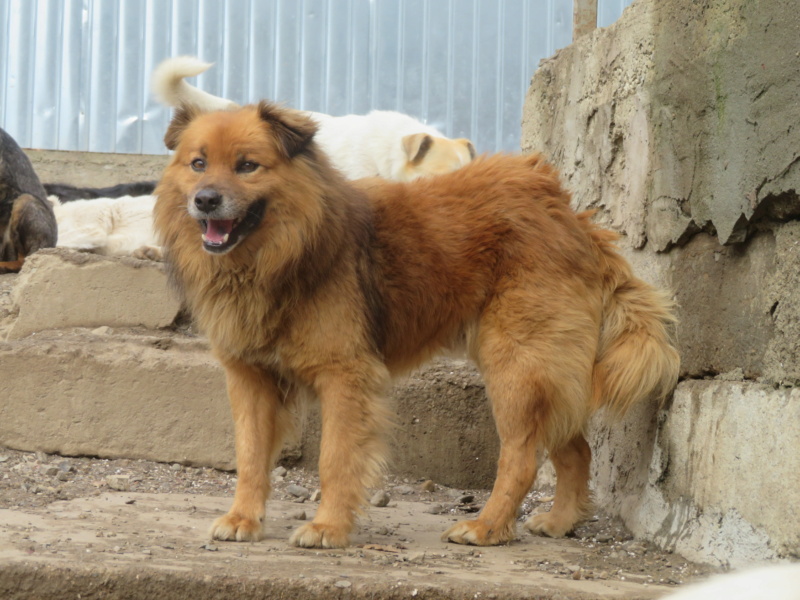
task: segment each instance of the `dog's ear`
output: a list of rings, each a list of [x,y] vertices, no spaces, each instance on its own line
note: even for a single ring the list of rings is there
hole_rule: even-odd
[[[262,100],[258,105],[258,109],[261,119],[270,124],[277,140],[279,149],[283,153],[285,158],[290,159],[307,148],[317,131],[317,125],[308,115],[299,111],[283,108],[275,104]]]
[[[455,140],[455,141],[465,146],[469,153],[471,160],[474,160],[476,156],[476,151],[474,146],[470,140],[465,138],[459,138]]]
[[[180,140],[182,133],[191,122],[199,113],[197,109],[190,106],[185,105],[178,108],[168,128],[164,138],[165,145],[170,150],[174,150],[177,146]]]
[[[418,133],[405,136],[402,139],[403,148],[408,160],[413,164],[419,164],[424,158],[430,149],[433,143],[433,137],[424,133]]]

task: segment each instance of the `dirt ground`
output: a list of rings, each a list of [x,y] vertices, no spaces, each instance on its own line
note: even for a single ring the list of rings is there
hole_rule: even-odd
[[[488,491],[449,489],[430,481],[411,481],[388,477],[382,490],[389,498],[387,507],[371,506],[362,519],[350,549],[331,551],[302,550],[288,546],[285,539],[300,521],[314,517],[318,479],[310,472],[279,467],[273,473],[274,493],[268,508],[267,539],[247,544],[210,541],[205,534],[212,520],[228,508],[235,486],[235,473],[136,460],[112,460],[27,453],[0,447],[0,595],[4,598],[178,598],[227,596],[234,585],[237,597],[302,598],[330,597],[511,598],[659,598],[679,584],[706,576],[711,570],[633,539],[619,522],[600,513],[578,528],[572,538],[556,540],[531,536],[521,526],[515,543],[497,548],[477,548],[441,543],[438,536],[451,522],[477,512],[488,496]],[[549,507],[549,490],[532,491],[522,507],[520,518]]]

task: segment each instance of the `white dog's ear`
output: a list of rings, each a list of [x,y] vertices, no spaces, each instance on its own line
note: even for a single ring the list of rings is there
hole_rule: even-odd
[[[181,135],[186,128],[199,113],[199,110],[191,106],[181,106],[176,112],[168,128],[164,138],[165,145],[170,150],[174,150],[179,144]]]
[[[301,152],[308,146],[317,131],[317,125],[306,113],[282,107],[276,104],[266,101],[261,101],[258,105],[258,110],[261,118],[270,125],[278,143],[278,149],[283,153],[285,158],[289,159]]]
[[[467,150],[470,156],[470,160],[474,160],[476,156],[476,151],[474,146],[470,140],[465,138],[460,138],[453,140],[463,145]]]
[[[414,164],[417,164],[422,161],[427,153],[430,149],[433,143],[433,139],[430,135],[423,133],[418,133],[405,136],[402,139],[402,145],[408,161]]]

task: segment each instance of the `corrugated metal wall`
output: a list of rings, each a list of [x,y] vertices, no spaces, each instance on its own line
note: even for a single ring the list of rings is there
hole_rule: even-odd
[[[405,111],[439,128],[450,137],[471,137],[479,151],[516,150],[519,144],[521,111],[526,89],[539,60],[571,41],[572,0],[0,0],[0,124],[24,147],[130,153],[162,153],[169,112],[150,98],[148,81],[153,68],[167,56],[194,54],[217,65],[196,82],[202,89],[243,103],[263,98],[273,98],[294,107],[333,114],[364,113],[376,108]],[[601,0],[599,21],[613,20],[630,0]]]

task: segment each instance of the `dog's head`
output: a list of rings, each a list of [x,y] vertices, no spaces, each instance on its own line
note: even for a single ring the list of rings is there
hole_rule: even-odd
[[[444,138],[424,133],[416,133],[402,138],[402,146],[407,160],[402,172],[397,174],[398,179],[404,181],[411,181],[420,177],[443,174],[455,171],[473,160],[476,154],[474,146],[469,140],[464,138],[454,139]]]
[[[270,202],[271,193],[276,186],[285,185],[285,168],[301,153],[308,152],[316,129],[314,122],[300,112],[282,108],[272,103],[263,102],[234,111],[200,113],[190,108],[182,108],[176,113],[165,136],[165,144],[176,153],[164,176],[174,195],[185,200],[187,214],[198,223],[198,235],[205,250],[213,254],[226,254],[243,241],[261,223]]]

